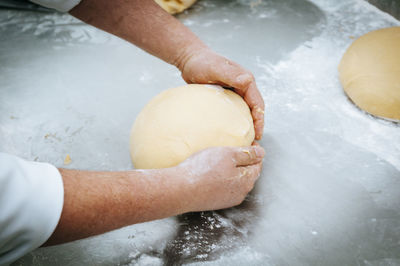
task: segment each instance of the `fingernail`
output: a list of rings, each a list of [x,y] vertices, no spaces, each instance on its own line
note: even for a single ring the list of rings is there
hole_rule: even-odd
[[[265,154],[265,152],[263,148],[259,146],[258,146],[254,148],[255,150],[256,156],[259,158],[263,158]]]

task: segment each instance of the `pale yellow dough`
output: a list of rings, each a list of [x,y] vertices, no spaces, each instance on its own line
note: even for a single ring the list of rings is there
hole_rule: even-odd
[[[393,27],[370,32],[362,36],[352,43],[344,55],[339,66],[339,71],[340,79],[346,93],[353,102],[362,109],[373,115],[392,120],[400,120],[400,27]]]
[[[220,146],[246,146],[251,145],[254,139],[254,129],[252,117],[248,106],[240,96],[229,90],[224,89],[220,86],[192,84],[166,90],[152,99],[138,115],[131,131],[130,140],[130,148],[131,158],[135,168],[147,169],[154,168],[162,168],[175,166],[196,152],[209,147]]]
[[[193,5],[197,0],[155,0],[155,2],[161,6],[164,10],[171,14],[174,14],[179,13],[183,11]]]

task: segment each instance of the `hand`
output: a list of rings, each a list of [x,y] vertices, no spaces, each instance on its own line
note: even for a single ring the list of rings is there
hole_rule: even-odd
[[[132,224],[168,217],[186,212],[212,210],[231,207],[240,204],[252,188],[260,173],[264,151],[259,145],[250,147],[217,147],[207,149],[193,155],[177,166],[170,168],[108,172],[59,169],[63,179],[64,191],[64,204],[59,222],[55,230],[45,245],[59,244],[102,233]]]
[[[181,70],[183,79],[188,83],[213,84],[218,84],[227,87],[233,88],[235,92],[242,96],[250,108],[254,123],[255,131],[255,138],[258,140],[262,138],[264,123],[264,110],[265,108],[263,99],[258,89],[253,75],[239,65],[219,55],[207,48],[197,49],[196,52],[188,56],[183,57],[183,63],[178,64],[178,68]]]
[[[177,176],[181,181],[185,201],[188,206],[184,206],[185,211],[201,211],[222,209],[238,205],[244,200],[246,196],[252,189],[261,172],[263,158],[265,153],[262,147],[258,146],[253,146],[249,147],[217,147],[204,150],[193,155],[175,168]]]

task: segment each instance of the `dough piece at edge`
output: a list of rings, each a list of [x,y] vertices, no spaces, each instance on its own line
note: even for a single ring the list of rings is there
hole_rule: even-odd
[[[347,95],[358,107],[375,116],[393,121],[400,121],[400,27],[391,27],[370,32],[360,37],[352,43],[343,56],[338,68],[340,80]]]
[[[155,0],[155,2],[159,5],[166,11],[171,14],[175,14],[180,13],[192,6],[197,0]]]

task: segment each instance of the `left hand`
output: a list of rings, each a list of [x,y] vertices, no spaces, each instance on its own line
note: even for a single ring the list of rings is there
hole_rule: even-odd
[[[251,72],[248,71],[236,63],[226,58],[219,55],[207,48],[202,48],[184,59],[183,64],[180,64],[179,69],[181,70],[183,79],[188,83],[211,84],[216,84],[227,87],[233,88],[235,92],[242,96],[250,108],[254,123],[255,131],[255,137],[258,141],[262,137],[264,124],[264,110],[265,108],[263,99],[256,85],[255,79]]]

